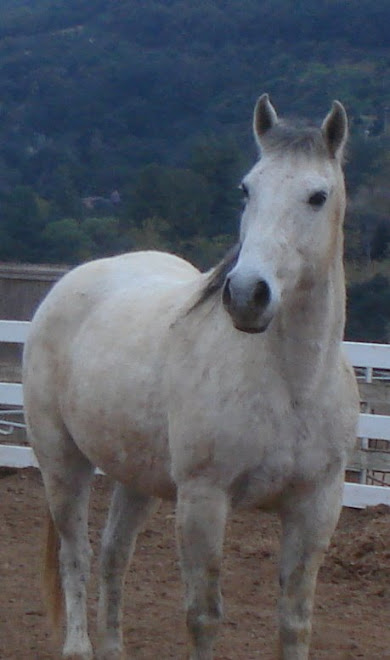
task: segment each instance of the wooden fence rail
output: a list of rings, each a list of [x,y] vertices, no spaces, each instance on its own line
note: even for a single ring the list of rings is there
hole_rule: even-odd
[[[360,413],[357,435],[361,441],[350,461],[349,468],[363,474],[368,470],[390,472],[390,450],[373,450],[369,448],[368,439],[384,440],[390,442],[390,415]],[[354,367],[363,368],[365,382],[371,382],[376,378],[390,381],[390,344],[372,344],[357,342],[344,342],[344,349]],[[23,390],[21,384],[0,382],[0,415],[0,434],[7,435],[12,432],[13,428],[23,427]],[[345,506],[360,508],[383,503],[390,506],[390,487],[350,483],[345,483],[343,502]],[[38,467],[36,458],[31,448],[23,446],[0,444],[0,467],[12,467],[17,468]],[[29,331],[30,322],[10,321],[0,320],[0,342],[15,343],[24,343]],[[14,422],[14,418],[20,413],[20,422]],[[12,406],[11,410],[4,409],[5,406]]]

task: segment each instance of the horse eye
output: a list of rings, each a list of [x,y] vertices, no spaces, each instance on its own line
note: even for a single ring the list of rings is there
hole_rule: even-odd
[[[315,208],[319,208],[324,205],[325,202],[327,198],[327,193],[324,191],[317,191],[310,196],[308,202],[311,206]]]

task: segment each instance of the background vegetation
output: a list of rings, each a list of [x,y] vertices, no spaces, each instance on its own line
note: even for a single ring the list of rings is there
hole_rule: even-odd
[[[241,175],[256,156],[250,131],[252,107],[259,92],[268,91],[283,114],[305,116],[320,122],[334,97],[345,102],[353,127],[347,174],[349,198],[346,245],[350,289],[347,337],[388,342],[390,321],[390,199],[388,188],[390,173],[390,59],[389,39],[390,7],[388,0],[317,0],[187,0],[2,0],[0,11],[0,260],[74,263],[135,248],[153,247],[177,251],[204,268],[213,264],[233,241],[238,224],[240,203],[236,187]]]

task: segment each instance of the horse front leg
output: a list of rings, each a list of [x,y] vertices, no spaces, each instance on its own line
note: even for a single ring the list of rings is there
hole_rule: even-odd
[[[227,513],[229,507],[227,495],[221,490],[201,480],[195,480],[178,488],[178,497],[176,517],[176,524],[178,548],[181,561],[181,570],[185,587],[187,622],[187,626],[192,646],[191,660],[212,660],[214,642],[222,615],[222,599],[220,589],[220,570]]]
[[[337,482],[311,493],[303,499],[298,496],[290,498],[281,511],[282,529],[282,543],[280,577],[281,591],[279,605],[280,650],[280,660],[308,660],[314,599],[318,571],[337,523],[341,509],[342,495],[342,479]]]

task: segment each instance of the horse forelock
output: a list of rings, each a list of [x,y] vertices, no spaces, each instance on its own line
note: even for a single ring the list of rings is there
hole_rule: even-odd
[[[320,128],[303,122],[299,124],[294,124],[284,121],[280,121],[267,132],[263,138],[263,144],[267,152],[272,152],[284,154],[289,153],[295,155],[315,156],[319,158],[329,158],[330,156],[324,137]]]

